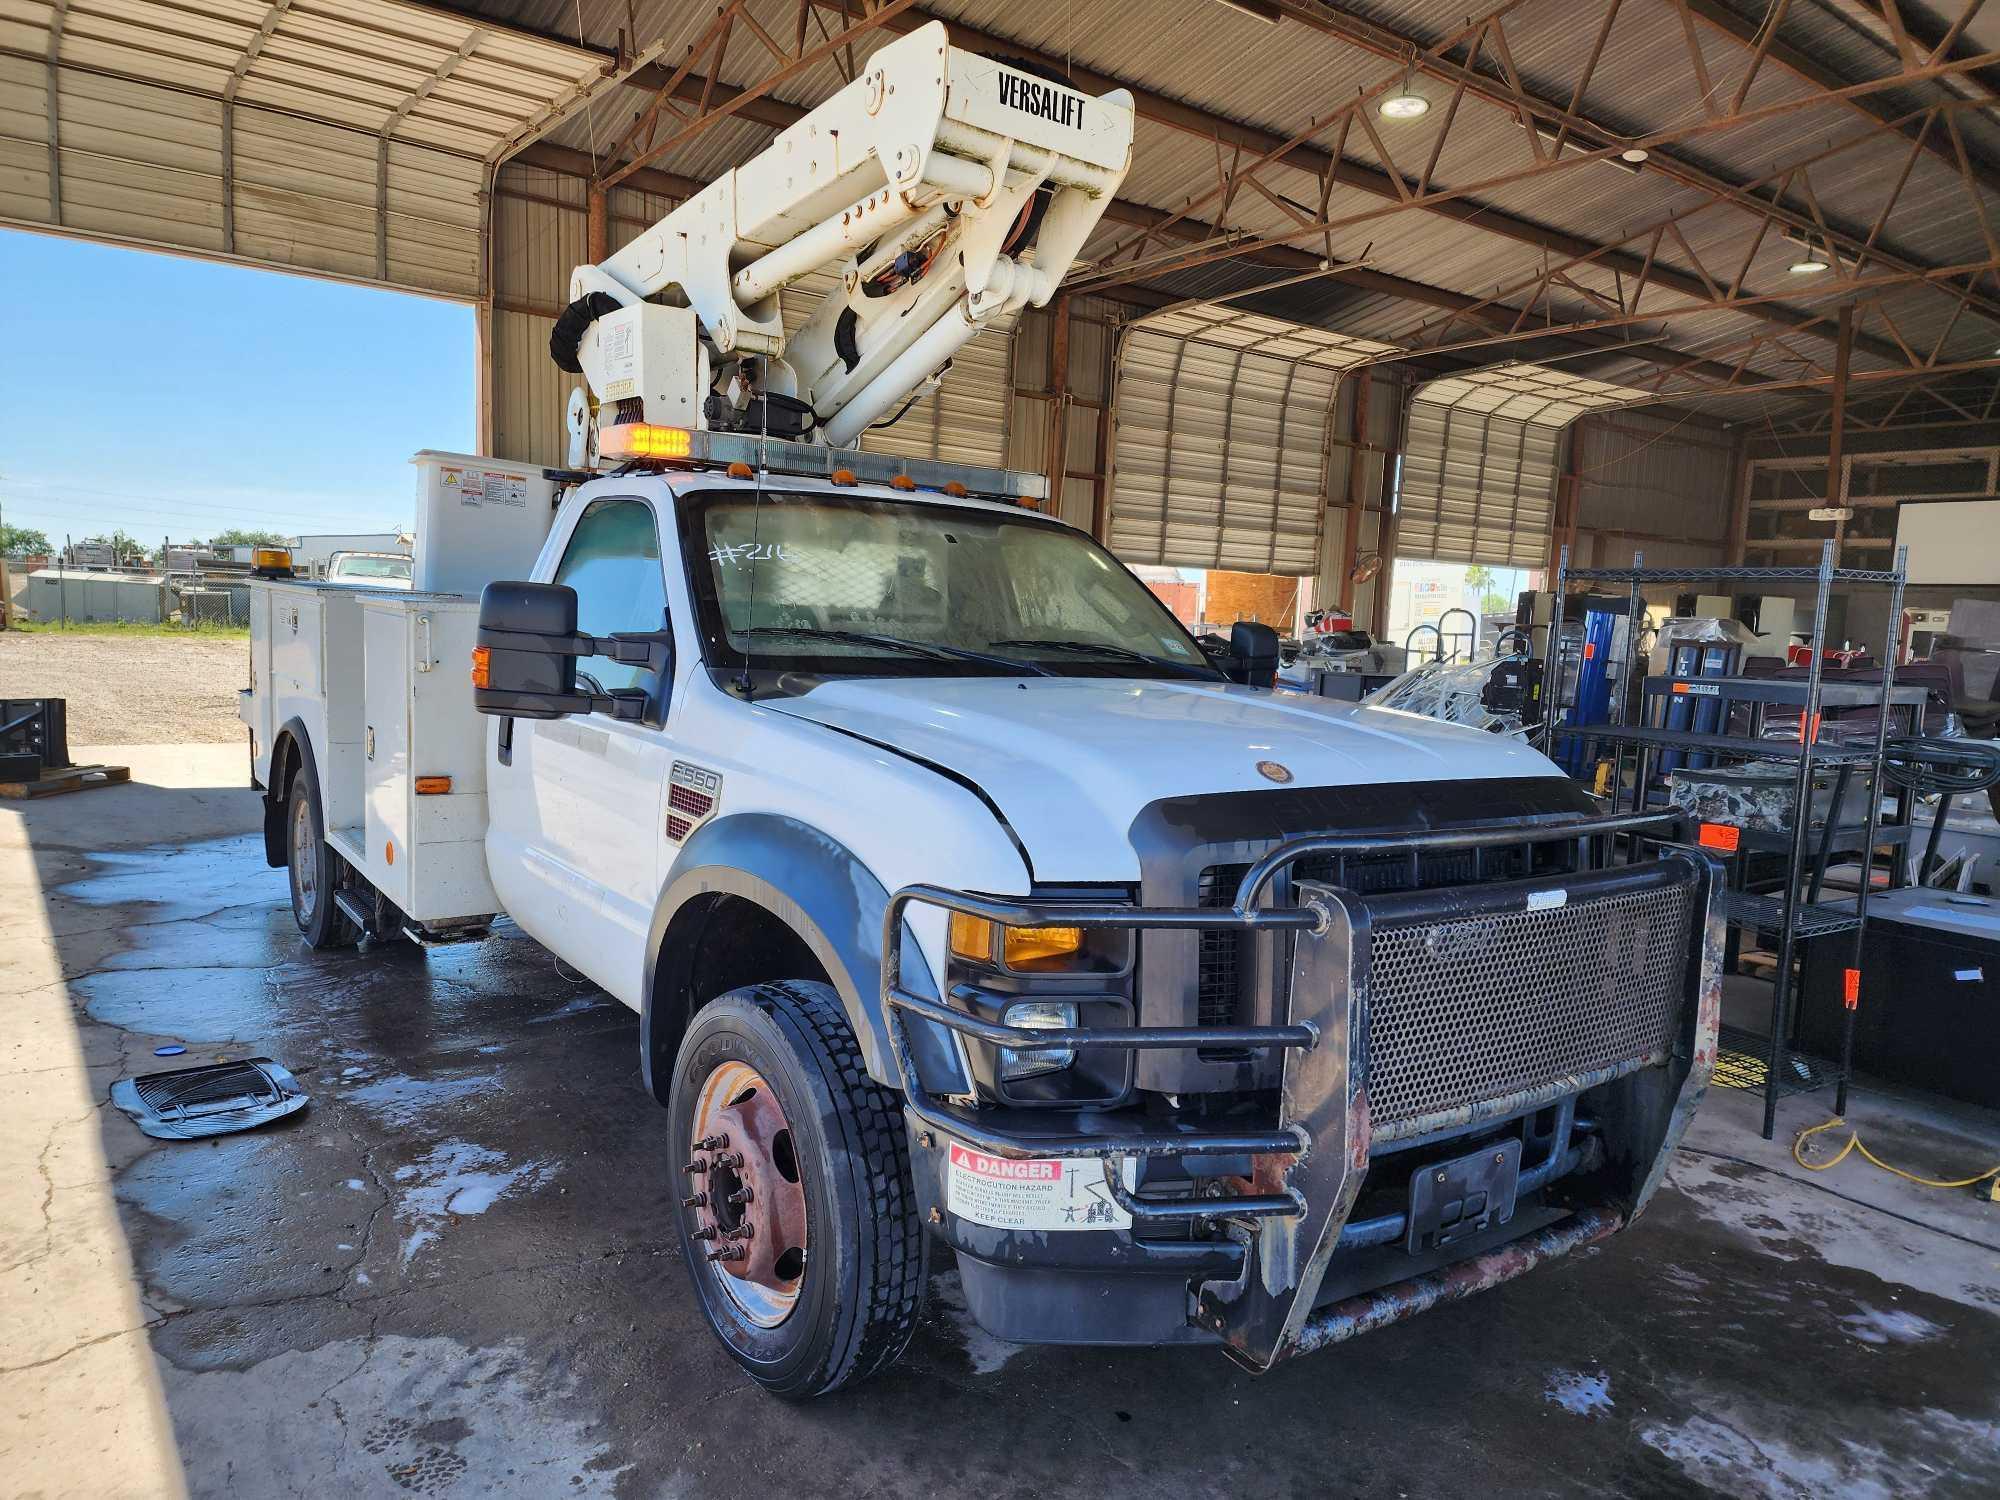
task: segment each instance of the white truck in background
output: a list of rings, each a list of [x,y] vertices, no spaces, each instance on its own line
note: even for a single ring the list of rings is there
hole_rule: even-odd
[[[1421,718],[1272,693],[1276,637],[1242,625],[1217,665],[1147,589],[1089,537],[1035,512],[1039,476],[886,458],[849,447],[994,317],[1048,299],[1126,169],[1131,108],[948,46],[936,23],[881,48],[855,83],[602,265],[578,268],[551,350],[590,390],[571,410],[571,471],[422,453],[414,587],[401,594],[269,578],[254,587],[251,685],[243,697],[271,864],[285,868],[306,942],[477,940],[503,915],[639,1014],[639,1067],[667,1114],[658,1183],[706,1320],[742,1368],[779,1395],[812,1396],[887,1366],[920,1316],[932,1240],[952,1246],[973,1316],[1003,1339],[1219,1346],[1256,1369],[1501,1280],[1621,1228],[1648,1200],[1713,1066],[1720,943],[1716,865],[1659,817],[1611,817],[1532,748]],[[782,285],[832,261],[843,285],[788,344],[774,300]]]

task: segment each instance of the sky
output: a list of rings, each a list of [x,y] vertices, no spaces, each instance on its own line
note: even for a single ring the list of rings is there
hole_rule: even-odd
[[[6,301],[7,350],[0,362],[0,521],[42,529],[54,542],[123,530],[151,547],[167,534],[177,543],[234,527],[297,532],[394,530],[414,523],[412,454],[423,448],[465,452],[475,447],[475,329],[470,306],[310,278],[0,229],[0,293]]]

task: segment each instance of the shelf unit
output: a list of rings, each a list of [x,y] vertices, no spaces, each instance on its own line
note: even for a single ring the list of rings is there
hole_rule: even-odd
[[[1623,584],[1628,588],[1627,645],[1607,725],[1562,725],[1560,704],[1551,702],[1540,733],[1545,753],[1559,734],[1607,743],[1613,747],[1612,812],[1621,800],[1625,749],[1634,751],[1632,810],[1641,811],[1648,791],[1647,759],[1654,750],[1686,750],[1746,761],[1776,761],[1794,766],[1790,829],[1741,839],[1741,855],[1761,846],[1786,855],[1783,891],[1774,895],[1732,891],[1726,899],[1726,916],[1734,928],[1778,934],[1769,1037],[1762,1039],[1765,1063],[1763,1137],[1774,1137],[1779,1099],[1835,1083],[1837,1112],[1845,1111],[1852,1056],[1854,1011],[1845,1014],[1840,1059],[1832,1065],[1801,1056],[1790,1046],[1803,939],[1850,937],[1849,971],[1858,973],[1875,850],[1882,842],[1883,762],[1891,712],[1916,700],[1894,688],[1896,625],[1901,613],[1906,558],[1899,548],[1892,570],[1837,567],[1835,542],[1823,541],[1817,566],[1740,566],[1646,568],[1639,552],[1629,568],[1570,568],[1568,547],[1560,552],[1550,629],[1551,657],[1562,633],[1565,606],[1571,584]],[[1813,584],[1810,664],[1805,680],[1783,680],[1769,699],[1796,706],[1802,725],[1819,725],[1822,706],[1878,706],[1873,743],[1821,745],[1816,733],[1788,741],[1626,724],[1644,586],[1682,583]],[[1883,682],[1876,684],[1824,684],[1822,678],[1828,610],[1834,590],[1852,586],[1884,586],[1892,591],[1879,653]],[[1841,797],[1837,794],[1826,823],[1815,829],[1811,814],[1815,770],[1864,773],[1869,792],[1864,823],[1840,827]],[[1828,854],[1858,832],[1864,875],[1851,904],[1815,901]],[[1809,841],[1817,834],[1822,845],[1812,862]],[[1733,1046],[1751,1036],[1731,1029]],[[1809,892],[1800,891],[1810,870]]]

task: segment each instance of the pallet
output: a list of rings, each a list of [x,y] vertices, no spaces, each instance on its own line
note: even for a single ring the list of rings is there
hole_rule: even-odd
[[[131,777],[129,767],[97,764],[67,767],[50,773],[33,782],[0,782],[0,798],[33,799],[128,782]]]

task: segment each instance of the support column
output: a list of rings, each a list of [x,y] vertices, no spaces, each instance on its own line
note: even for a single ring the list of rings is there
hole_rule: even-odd
[[[1052,306],[1048,374],[1049,400],[1044,469],[1050,489],[1049,509],[1051,514],[1062,515],[1067,463],[1067,430],[1071,297],[1064,293],[1057,296]]]
[[[1832,407],[1827,466],[1827,506],[1837,508],[1845,503],[1844,444],[1847,396],[1853,333],[1853,303],[1848,301],[1839,308],[1834,372],[1831,391]],[[1844,526],[1836,521],[1834,566],[1842,566],[1841,543],[1844,538]]]
[[[1364,368],[1353,379],[1353,411],[1346,482],[1346,502],[1336,599],[1340,610],[1352,614],[1355,595],[1354,570],[1358,561],[1359,537],[1365,505],[1365,472],[1372,379],[1370,370]]]
[[[593,264],[601,263],[609,257],[608,192],[601,184],[593,182],[587,187],[587,260]]]

